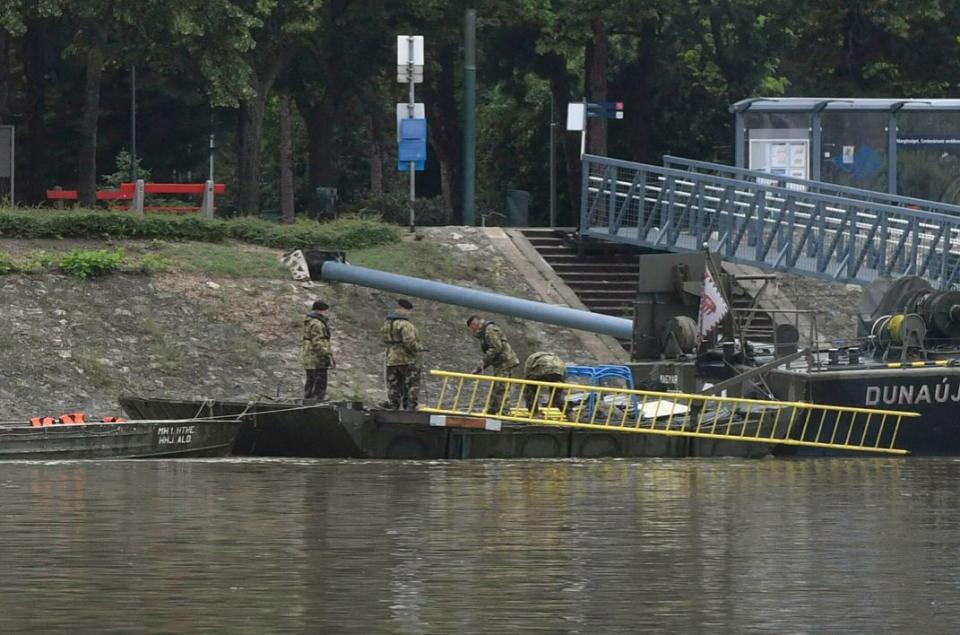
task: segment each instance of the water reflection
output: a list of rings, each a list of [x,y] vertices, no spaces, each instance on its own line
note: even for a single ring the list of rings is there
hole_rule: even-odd
[[[951,460],[738,460],[451,462],[218,461],[0,464],[1,550],[0,629],[195,632],[556,632],[568,633],[678,631],[862,632],[866,630],[947,632],[960,616],[957,491],[960,462]]]

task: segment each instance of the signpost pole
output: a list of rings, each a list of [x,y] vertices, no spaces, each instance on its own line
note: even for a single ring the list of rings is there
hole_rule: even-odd
[[[555,156],[556,152],[555,143],[556,118],[555,113],[555,96],[551,90],[550,105],[549,151],[550,152],[549,165],[549,185],[550,189],[549,212],[549,226],[552,228],[556,227],[557,220],[556,203],[556,175]]]
[[[414,44],[414,36],[408,36],[408,84],[409,88],[408,109],[408,118],[415,118],[415,93]],[[411,160],[408,167],[409,171],[409,194],[410,198],[409,221],[409,230],[411,233],[415,231],[415,214],[414,210],[416,162]]]
[[[580,158],[582,160],[586,152],[587,120],[587,102],[585,97],[583,103],[581,135],[581,141]]]
[[[16,207],[15,188],[15,127],[11,126],[10,159],[10,188],[11,194],[10,198],[11,202],[11,207]]]

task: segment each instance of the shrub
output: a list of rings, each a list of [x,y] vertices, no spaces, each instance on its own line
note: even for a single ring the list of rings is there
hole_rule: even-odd
[[[139,263],[134,264],[128,269],[131,273],[152,274],[169,272],[174,269],[173,265],[166,258],[154,253],[148,253],[143,255]]]
[[[102,275],[116,270],[123,259],[123,249],[118,249],[114,251],[102,250],[76,250],[71,252],[61,260],[60,267],[64,272],[78,278],[84,279]]]
[[[0,236],[19,238],[80,238],[113,239],[135,238],[174,241],[190,240],[216,243],[228,238],[279,249],[303,248],[316,245],[332,249],[354,249],[396,242],[400,240],[398,228],[376,219],[349,217],[323,223],[302,219],[290,226],[251,217],[245,217],[231,220],[208,219],[197,216],[135,215],[124,212],[86,211],[57,212],[32,210],[28,211],[0,211]]]
[[[371,193],[361,199],[353,206],[356,213],[363,217],[372,217],[380,219],[406,227],[409,223],[409,199],[407,194],[391,193]],[[448,221],[448,215],[447,210],[441,197],[417,198],[414,202],[415,222],[417,226],[439,226],[446,225]]]
[[[4,252],[0,252],[0,275],[7,274],[12,272],[16,270],[15,266],[10,255]]]

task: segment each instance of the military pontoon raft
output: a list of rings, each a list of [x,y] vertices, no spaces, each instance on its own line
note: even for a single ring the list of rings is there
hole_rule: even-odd
[[[434,402],[416,412],[364,409],[355,403],[323,404],[312,406],[273,402],[198,402],[127,397],[120,400],[126,413],[136,416],[234,417],[242,421],[235,450],[239,455],[408,459],[661,457],[724,456],[759,459],[778,447],[795,446],[878,455],[902,455],[908,453],[897,444],[898,434],[917,415],[911,412],[639,390],[568,383],[554,383],[435,370],[429,373],[442,382]]]
[[[435,405],[422,409],[432,415],[431,425],[483,426],[486,430],[501,429],[501,422],[536,426],[561,427],[600,433],[655,435],[721,442],[762,444],[771,448],[778,445],[808,447],[857,452],[903,455],[908,452],[896,445],[903,420],[919,416],[910,412],[793,402],[773,401],[683,393],[670,393],[565,383],[552,383],[435,370],[430,373],[443,381]]]

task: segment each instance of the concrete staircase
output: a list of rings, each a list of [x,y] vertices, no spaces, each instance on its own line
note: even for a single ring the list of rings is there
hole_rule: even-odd
[[[527,228],[522,230],[523,235],[558,276],[578,297],[587,308],[594,312],[631,319],[639,274],[638,255],[652,251],[627,244],[586,240],[579,255],[573,228]],[[761,282],[750,280],[736,289],[732,301],[735,308],[755,308],[767,305],[762,296],[757,302],[754,295],[763,294]],[[774,326],[770,314],[756,313],[745,332],[749,339],[770,341]],[[741,276],[761,273],[758,269],[724,263],[730,274]]]
[[[594,312],[620,317],[631,318],[638,277],[638,266],[637,255],[643,252],[632,246],[592,241],[584,245],[583,254],[579,255],[573,236],[574,228],[527,228],[522,230],[524,236],[569,288],[575,292],[586,307]]]

